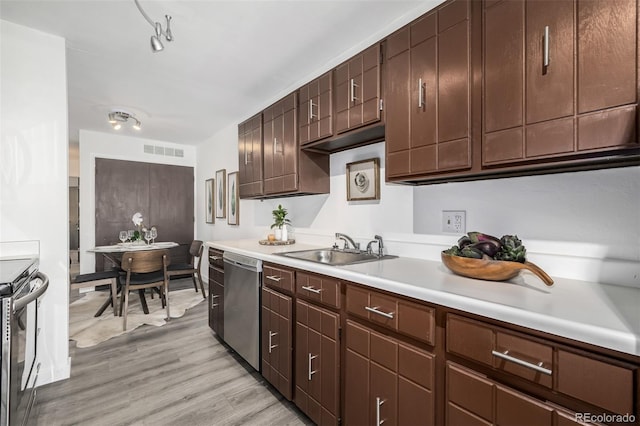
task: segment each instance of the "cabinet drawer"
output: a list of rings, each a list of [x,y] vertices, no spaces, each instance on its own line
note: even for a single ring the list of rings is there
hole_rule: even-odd
[[[549,344],[541,343],[532,339],[527,336],[506,332],[501,329],[455,315],[449,314],[447,318],[446,332],[447,352],[461,356],[471,360],[544,386],[548,388],[552,388],[553,360],[553,347]]]
[[[433,345],[435,332],[435,312],[433,308],[396,297],[383,294],[379,292],[350,285],[346,291],[346,309],[348,313],[355,315],[400,333]]]
[[[634,376],[637,372],[638,367],[631,367],[619,366],[562,350],[558,350],[558,375],[557,391],[619,414],[633,413],[634,399]]]
[[[340,281],[329,277],[305,273],[297,272],[296,277],[296,294],[301,295],[309,299],[323,303],[336,308],[340,308],[341,304],[340,302],[341,288]]]
[[[287,291],[293,293],[294,273],[292,270],[271,266],[273,265],[264,265],[263,270],[263,284],[276,289]]]
[[[224,284],[224,273],[221,269],[211,267],[210,269],[209,267],[209,279],[216,283],[223,286]]]
[[[209,260],[209,264],[210,266],[214,266],[223,270],[224,268],[223,255],[223,251],[211,248],[210,247],[208,252]]]

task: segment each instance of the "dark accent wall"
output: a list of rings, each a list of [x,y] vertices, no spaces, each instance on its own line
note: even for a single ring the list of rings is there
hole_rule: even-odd
[[[172,262],[182,262],[187,260],[189,246],[194,238],[194,169],[190,167],[97,158],[95,169],[95,213],[96,217],[95,238],[95,246],[119,243],[118,236],[120,230],[136,229],[131,219],[136,212],[141,212],[146,226],[156,225],[158,232],[157,241],[175,241],[181,246],[172,250]],[[103,256],[96,256],[96,270],[103,270]]]

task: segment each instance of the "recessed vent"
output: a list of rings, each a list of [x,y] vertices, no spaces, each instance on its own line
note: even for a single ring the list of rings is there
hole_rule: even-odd
[[[158,146],[150,145],[144,145],[144,153],[150,154],[179,157],[184,157],[184,149],[178,149],[167,147]]]

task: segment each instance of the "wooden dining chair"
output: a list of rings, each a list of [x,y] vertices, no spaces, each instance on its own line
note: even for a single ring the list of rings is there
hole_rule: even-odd
[[[149,250],[147,251],[141,251],[125,252],[122,257],[121,266],[126,275],[125,281],[122,293],[124,297],[123,310],[123,331],[126,331],[128,305],[129,303],[129,295],[131,290],[143,290],[149,288],[157,288],[160,294],[160,298],[166,306],[166,312],[167,320],[170,319],[168,288],[169,279],[167,271],[170,261],[169,251],[165,250]]]
[[[91,273],[81,274],[74,277],[70,284],[70,289],[72,290],[91,287],[96,287],[102,285],[109,285],[110,296],[109,297],[108,303],[103,304],[94,316],[99,317],[110,304],[113,306],[114,317],[118,315],[117,310],[117,295],[119,283],[119,270],[108,270],[104,271]]]
[[[190,263],[177,263],[169,265],[168,270],[169,278],[176,276],[191,275],[196,292],[198,291],[198,281],[201,289],[203,298],[206,298],[205,290],[201,275],[201,265],[203,249],[204,249],[203,242],[199,240],[194,240],[190,247],[189,253],[191,258]]]

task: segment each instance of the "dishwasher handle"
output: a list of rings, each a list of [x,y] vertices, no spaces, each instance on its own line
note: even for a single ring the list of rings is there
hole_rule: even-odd
[[[261,272],[262,267],[257,267],[253,265],[248,265],[243,263],[228,259],[224,258],[224,263],[233,266],[237,267],[253,272]]]

